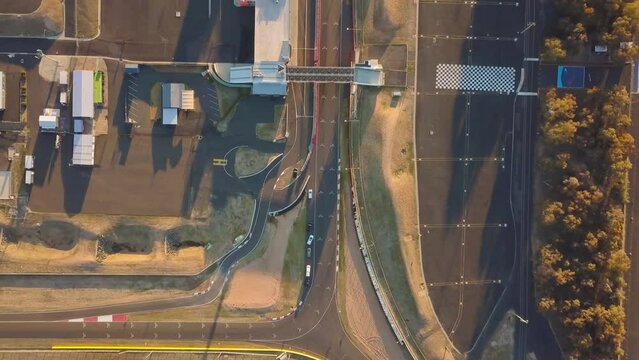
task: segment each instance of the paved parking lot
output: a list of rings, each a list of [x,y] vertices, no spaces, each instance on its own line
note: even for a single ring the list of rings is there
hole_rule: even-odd
[[[109,133],[96,138],[95,167],[69,166],[72,150],[72,135],[63,136],[61,150],[54,151],[54,134],[38,134],[36,112],[30,113],[28,125],[34,140],[30,143],[28,152],[35,154],[35,182],[31,189],[29,205],[31,210],[40,212],[95,213],[170,216],[187,216],[194,201],[200,191],[214,192],[217,201],[223,202],[226,197],[238,192],[249,192],[244,183],[227,175],[221,167],[211,167],[212,158],[222,158],[232,148],[239,145],[248,145],[264,151],[279,152],[284,148],[282,144],[260,141],[255,138],[255,124],[264,121],[261,114],[273,114],[275,105],[282,102],[268,98],[250,97],[241,102],[224,137],[214,130],[211,120],[219,116],[217,108],[211,106],[215,92],[210,90],[213,86],[197,72],[183,73],[144,69],[139,78],[138,101],[148,107],[148,85],[157,82],[179,80],[195,91],[197,110],[180,118],[181,124],[174,128],[151,122],[150,118],[139,119],[139,128],[124,123],[124,105],[127,100],[124,89],[128,86],[121,63],[108,60],[109,102]],[[34,110],[53,105],[52,99],[37,94],[44,91],[44,85],[36,75],[32,75],[33,92],[29,94],[35,99],[30,105]]]
[[[155,1],[143,0],[108,0],[108,6],[102,6],[102,29],[98,42],[105,42],[123,46],[122,56],[126,58],[146,54],[156,54],[161,53],[164,58],[172,58],[176,61],[184,61],[253,62],[254,7],[241,8],[234,6],[233,1],[198,1],[176,0],[158,7]]]
[[[522,3],[480,1],[476,4],[420,2],[416,129],[416,148],[420,211],[420,225],[424,271],[430,298],[443,327],[459,351],[466,352],[471,350],[503,291],[515,261],[515,235],[510,204],[510,141],[513,119],[513,94],[481,91],[483,84],[495,81],[480,72],[465,72],[463,76],[470,76],[471,89],[461,90],[455,87],[462,82],[449,78],[460,74],[442,73],[439,78],[450,88],[444,89],[437,87],[437,66],[443,64],[487,66],[516,72],[515,87],[519,79],[519,72],[523,58],[518,36],[524,25]]]
[[[26,14],[30,13],[36,10],[40,4],[42,0],[22,0],[16,1],[6,0],[4,1],[0,1],[0,13],[5,13]]]

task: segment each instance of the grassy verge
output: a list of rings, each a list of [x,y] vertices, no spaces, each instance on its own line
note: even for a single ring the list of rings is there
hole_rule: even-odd
[[[300,213],[294,223],[289,237],[284,262],[280,287],[280,298],[277,304],[267,311],[253,311],[249,309],[237,310],[230,310],[222,305],[224,294],[213,302],[205,305],[185,308],[173,309],[157,312],[150,312],[134,313],[129,316],[132,321],[240,321],[251,322],[265,320],[285,314],[297,303],[303,279],[303,269],[305,262],[305,239],[306,210],[305,205],[301,205]],[[255,250],[244,258],[235,269],[239,269],[264,255],[269,241],[263,239]],[[274,226],[272,223],[266,226]]]
[[[267,141],[275,141],[284,137],[282,125],[285,120],[286,116],[285,109],[286,111],[286,105],[276,105],[274,111],[274,121],[269,123],[260,123],[256,124],[256,138]]]
[[[99,12],[100,0],[76,0],[76,36],[79,38],[91,38],[97,36],[99,31]]]
[[[305,262],[305,245],[307,214],[305,203],[303,203],[299,215],[294,224],[288,241],[282,273],[281,284],[281,292],[282,306],[286,309],[295,306],[299,297],[303,277]]]
[[[231,119],[232,119],[239,102],[250,94],[250,88],[245,88],[227,87],[217,82],[214,82],[217,92],[220,120],[215,124],[216,128],[219,132],[225,132]]]
[[[247,147],[241,147],[236,151],[235,156],[234,170],[236,175],[239,177],[244,177],[254,175],[264,169],[273,158],[276,155],[272,153],[266,153]]]
[[[162,84],[156,81],[151,87],[150,93],[149,108],[149,118],[153,121],[157,120],[161,118],[161,110],[160,110],[162,106],[161,102]]]
[[[369,243],[370,257],[377,276],[387,296],[388,302],[400,327],[405,329],[404,333],[411,348],[424,357],[432,357],[449,342],[439,327],[424,285],[420,258],[421,254],[417,225],[418,221],[415,200],[415,171],[412,159],[413,150],[413,125],[412,98],[406,98],[396,107],[390,107],[392,89],[376,90],[362,89],[358,111],[358,121],[353,123],[351,136],[359,209],[365,240]]]
[[[217,209],[213,209],[207,223],[203,225],[186,225],[175,228],[169,232],[173,242],[182,246],[199,245],[205,246],[207,253],[207,259],[212,260],[216,259],[232,248],[234,239],[249,232],[255,204],[252,198],[246,195],[238,195],[233,197],[229,197],[224,207]]]

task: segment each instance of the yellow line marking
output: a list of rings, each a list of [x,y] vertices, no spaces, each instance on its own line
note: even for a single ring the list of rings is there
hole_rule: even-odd
[[[213,165],[216,166],[225,166],[227,164],[227,160],[225,159],[213,159]]]
[[[53,350],[102,350],[107,351],[109,350],[116,351],[187,351],[200,352],[204,351],[221,352],[260,352],[287,353],[295,355],[303,356],[309,359],[316,360],[323,360],[322,358],[302,351],[292,349],[265,347],[203,347],[157,346],[142,346],[112,345],[54,345],[50,347]]]

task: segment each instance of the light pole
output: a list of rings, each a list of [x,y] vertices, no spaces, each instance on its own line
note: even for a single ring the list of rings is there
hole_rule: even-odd
[[[530,321],[523,318],[514,312],[511,314],[518,319],[518,320],[524,324],[528,324],[529,322]]]

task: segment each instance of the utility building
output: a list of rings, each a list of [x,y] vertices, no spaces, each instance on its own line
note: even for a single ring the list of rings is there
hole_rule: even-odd
[[[72,164],[75,165],[94,166],[95,137],[93,135],[83,134],[74,134],[73,139],[73,151]]]
[[[6,77],[4,72],[0,72],[0,110],[4,110],[5,109],[6,97]]]
[[[93,79],[93,72],[86,70],[73,70],[73,77],[72,102],[72,117],[89,118],[94,118],[94,105],[93,100],[94,96]]]
[[[181,102],[182,92],[185,88],[184,84],[178,83],[162,83],[162,104],[163,108],[181,108]]]

